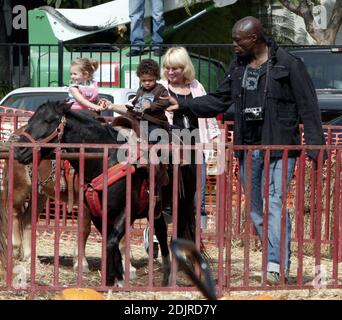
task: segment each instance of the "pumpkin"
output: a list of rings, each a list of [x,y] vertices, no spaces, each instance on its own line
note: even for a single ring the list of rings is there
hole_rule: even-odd
[[[55,297],[55,300],[105,300],[102,294],[92,289],[86,288],[67,288],[69,289],[64,289],[60,294]]]
[[[260,295],[258,296],[253,297],[235,296],[230,296],[224,297],[218,300],[273,300],[275,299],[271,296],[264,295]]]
[[[273,300],[275,299],[271,296],[263,295],[259,295],[261,296],[256,296],[250,299],[253,300]]]

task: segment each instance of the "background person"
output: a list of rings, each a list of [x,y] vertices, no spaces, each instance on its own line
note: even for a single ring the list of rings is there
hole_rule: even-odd
[[[230,105],[235,104],[234,145],[301,145],[301,139],[299,125],[302,120],[304,127],[304,136],[307,145],[324,145],[325,141],[322,128],[321,118],[314,87],[303,61],[291,55],[277,45],[273,39],[265,37],[261,22],[253,17],[247,17],[238,21],[234,26],[232,31],[234,50],[237,56],[231,64],[223,81],[215,92],[199,98],[184,100],[169,99],[173,105],[168,110],[179,110],[185,114],[192,114],[196,116],[211,117],[225,111]],[[287,196],[282,193],[282,151],[271,151],[269,179],[268,236],[267,261],[267,282],[271,284],[279,284],[282,198]],[[252,152],[251,185],[251,218],[261,240],[263,221],[263,201],[264,153],[256,149]],[[290,255],[291,221],[287,211],[286,223],[285,260],[284,258],[285,277],[287,277],[290,269]],[[292,150],[289,154],[287,166],[287,191],[289,186],[299,152]],[[246,188],[246,152],[238,152],[241,180],[244,188]],[[318,152],[312,150],[307,153],[313,159],[317,160]]]
[[[130,56],[138,56],[144,54],[144,26],[145,4],[145,0],[129,0],[129,15],[131,22],[131,30],[130,32],[131,50],[125,55]],[[155,56],[161,56],[163,53],[161,46],[163,43],[163,33],[165,25],[163,14],[164,9],[163,4],[163,0],[150,0],[152,15],[152,49]]]

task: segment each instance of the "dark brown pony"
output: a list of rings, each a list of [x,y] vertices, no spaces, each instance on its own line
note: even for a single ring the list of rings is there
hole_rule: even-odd
[[[126,140],[121,136],[120,132],[108,125],[103,125],[89,113],[80,111],[76,112],[72,111],[68,105],[55,103],[47,103],[40,106],[30,119],[24,134],[20,137],[19,142],[59,142],[69,144],[64,150],[73,153],[78,152],[78,148],[73,147],[74,144],[85,143],[97,144],[99,148],[86,149],[86,152],[101,152],[101,144],[119,144],[124,145]],[[108,187],[106,201],[108,217],[107,223],[106,262],[106,285],[112,285],[123,279],[123,271],[122,258],[119,248],[119,244],[125,233],[126,217],[126,179],[119,179]],[[192,229],[191,236],[193,232],[194,208],[193,202],[196,186],[196,175],[191,166],[182,166],[180,169],[185,188],[184,194],[178,193],[178,237],[187,237],[186,229]],[[131,177],[130,204],[130,225],[135,219],[146,218],[149,212],[149,208],[144,206],[141,213],[140,208],[141,191],[149,178],[147,168],[138,165]],[[162,213],[154,221],[155,233],[160,245],[162,260],[163,277],[162,282],[165,286],[169,281],[170,269],[171,265],[168,245],[167,228]],[[91,158],[84,160],[84,183],[89,183],[95,178],[102,175],[103,159]],[[18,147],[15,151],[16,159],[23,164],[33,163],[33,149],[26,147]],[[108,167],[113,167],[119,163],[118,153],[123,150],[116,148],[110,148],[108,154]],[[44,159],[51,155],[52,148],[40,148],[39,153],[40,158]],[[102,232],[102,219],[98,216],[92,216],[92,221],[98,230]],[[76,171],[80,171],[79,160],[69,160]],[[102,199],[102,192],[98,198]]]

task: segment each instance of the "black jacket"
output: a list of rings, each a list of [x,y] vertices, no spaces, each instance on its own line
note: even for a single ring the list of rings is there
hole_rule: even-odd
[[[271,39],[266,39],[270,52],[269,73],[264,115],[261,144],[266,145],[301,145],[301,140],[299,129],[300,122],[304,123],[304,136],[307,145],[323,145],[325,142],[316,93],[311,79],[303,62],[298,58],[290,54],[280,47]],[[212,117],[226,110],[233,104],[235,105],[234,144],[242,145],[242,94],[243,96],[242,81],[247,61],[237,57],[231,64],[223,81],[215,92],[187,101],[180,105],[180,109],[185,113],[190,112],[199,117]],[[259,77],[259,101],[263,101],[264,90],[266,83],[266,72]],[[283,152],[277,151],[272,151],[271,156],[281,156]],[[309,152],[310,157],[317,158],[317,152]],[[291,151],[288,156],[297,156],[299,152]]]

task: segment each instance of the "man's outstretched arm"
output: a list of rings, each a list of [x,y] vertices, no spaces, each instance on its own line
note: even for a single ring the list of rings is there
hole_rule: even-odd
[[[218,88],[216,92],[207,94],[207,95],[187,100],[179,104],[176,99],[168,96],[171,106],[166,110],[171,112],[177,110],[179,110],[186,114],[191,113],[198,117],[207,118],[213,117],[220,113],[224,112],[230,107],[233,102],[231,96],[231,84],[230,73],[227,73],[223,81]]]

